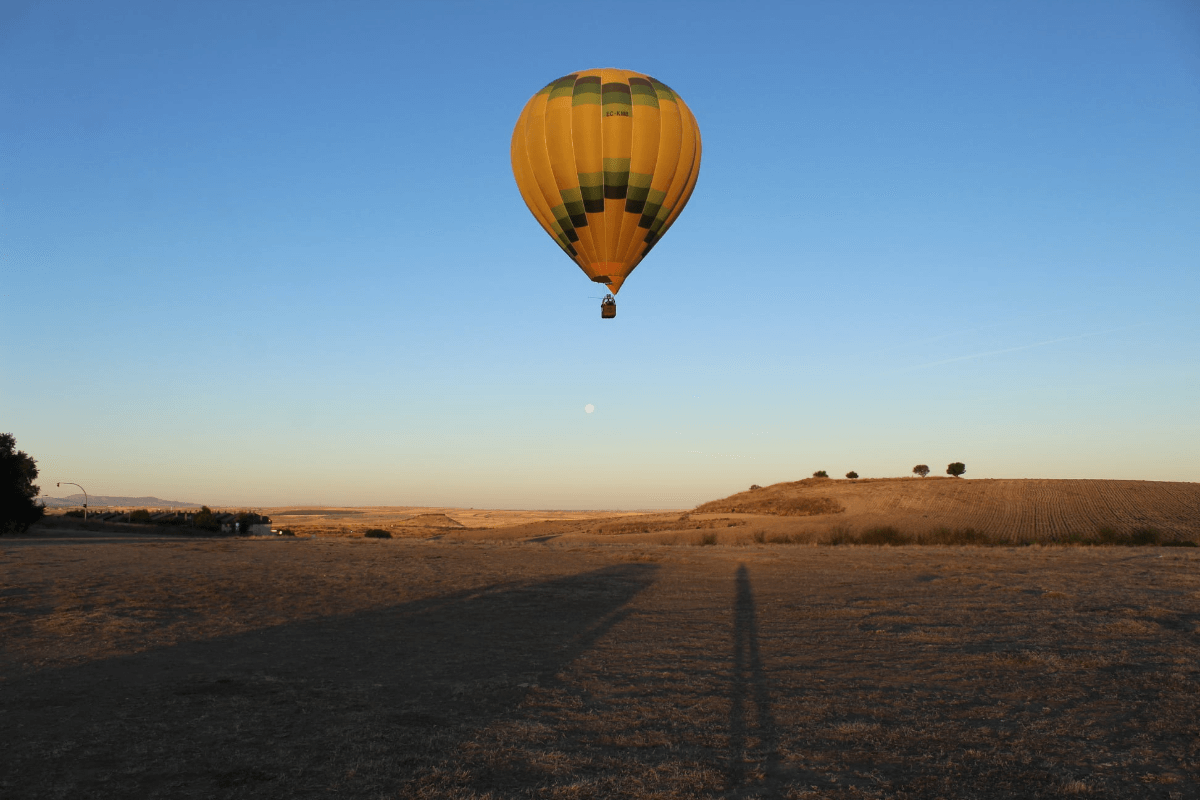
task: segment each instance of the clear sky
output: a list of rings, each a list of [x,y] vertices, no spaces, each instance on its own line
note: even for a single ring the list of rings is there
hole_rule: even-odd
[[[967,463],[967,478],[1064,477],[1200,481],[1200,5],[1184,0],[1021,2],[588,3],[154,2],[9,3],[0,3],[0,427],[39,461],[43,491],[66,479],[102,495],[144,495],[215,504],[373,504],[548,508],[681,508],[750,486],[854,469],[864,477],[908,474],[914,464]],[[512,127],[526,99],[559,75],[596,66],[641,70],[672,86],[694,110],[705,142],[699,185],[682,217],[620,291],[618,319],[600,320],[597,289],[539,228],[519,197],[507,158]]]

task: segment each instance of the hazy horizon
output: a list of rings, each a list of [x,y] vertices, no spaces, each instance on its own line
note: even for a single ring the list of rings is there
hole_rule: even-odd
[[[0,12],[0,127],[4,270],[0,291],[0,428],[38,461],[43,493],[74,480],[96,496],[154,496],[215,505],[391,505],[548,509],[686,508],[743,489],[812,475],[886,477],[963,460],[969,478],[1082,478],[1200,481],[1200,150],[1200,12],[1184,2],[895,4],[608,4],[606,13],[656,22],[623,35],[569,36],[570,22],[533,4],[330,5],[117,2],[93,5],[29,4]],[[596,287],[548,239],[523,205],[508,164],[511,129],[529,96],[565,72],[602,66],[641,70],[672,86],[694,111],[705,145],[698,186],[679,221],[619,292],[617,320],[600,320]]]

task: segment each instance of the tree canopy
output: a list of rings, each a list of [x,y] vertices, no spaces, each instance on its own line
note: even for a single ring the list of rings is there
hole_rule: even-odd
[[[948,466],[946,471],[948,475],[958,477],[964,474],[966,470],[965,464],[962,462],[951,462]]]
[[[0,436],[0,535],[7,533],[21,533],[44,515],[44,507],[35,500],[41,489],[32,482],[38,477],[37,461],[24,452],[16,450],[15,435],[3,432]]]
[[[926,465],[922,464],[918,464],[913,468],[912,472],[922,478],[927,476],[930,472],[930,468]]]

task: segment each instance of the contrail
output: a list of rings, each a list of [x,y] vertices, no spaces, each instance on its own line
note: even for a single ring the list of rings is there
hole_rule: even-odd
[[[996,355],[1020,351],[1068,341],[1073,341],[1141,327],[1151,324],[1147,322],[1134,325],[1065,337],[1014,347],[962,356],[909,367],[898,370],[896,372],[903,372],[932,367]]]

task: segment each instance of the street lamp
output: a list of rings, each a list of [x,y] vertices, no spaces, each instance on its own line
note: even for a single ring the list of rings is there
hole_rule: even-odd
[[[85,498],[85,502],[83,507],[84,511],[84,519],[86,522],[87,516],[88,500],[88,496],[86,490],[80,485],[76,483],[70,482],[59,482],[56,484],[59,488],[63,483],[67,483],[69,485],[75,485],[83,491]]]

